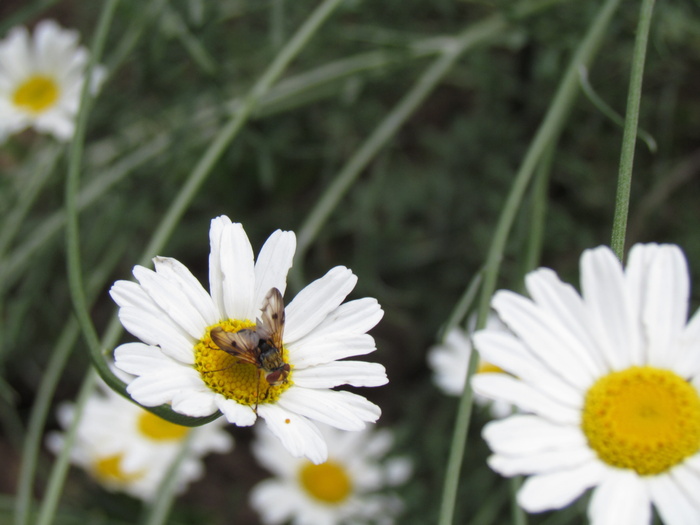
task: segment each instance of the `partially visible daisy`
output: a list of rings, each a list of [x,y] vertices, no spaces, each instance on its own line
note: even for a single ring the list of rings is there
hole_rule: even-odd
[[[183,492],[189,483],[203,476],[202,456],[212,452],[225,453],[233,448],[233,439],[223,429],[223,425],[218,421],[195,428],[185,427],[168,422],[110,391],[103,393],[96,392],[88,401],[78,427],[76,441],[71,453],[72,462],[88,471],[91,476],[108,490],[124,492],[134,497],[148,501],[153,499],[171,464],[178,455],[186,439],[189,438],[188,451],[177,473],[178,492]],[[67,428],[74,418],[74,406],[70,404],[59,405],[58,418],[62,427]],[[63,443],[62,433],[49,434],[48,445],[55,452],[59,451]]]
[[[270,432],[259,427],[253,447],[253,452],[258,462],[276,476],[257,484],[251,492],[251,504],[260,515],[263,523],[267,525],[276,525],[290,521],[295,525],[334,525],[344,523],[360,524],[379,523],[388,525],[393,523],[402,506],[400,499],[394,494],[380,492],[405,482],[411,473],[412,465],[406,458],[393,458],[382,461],[392,447],[393,441],[391,433],[386,430],[345,433],[324,425],[320,428],[329,445],[329,458],[325,463],[315,464],[303,458],[294,458],[288,454]]]
[[[89,54],[85,48],[78,45],[79,36],[76,31],[62,29],[57,23],[51,20],[38,22],[32,38],[25,27],[14,27],[0,43],[0,141],[6,136],[32,127],[41,132],[52,134],[59,140],[66,141],[72,138]],[[95,68],[90,87],[96,90],[104,75],[104,69],[100,66]]]
[[[433,381],[444,394],[451,396],[460,396],[463,392],[468,365],[472,350],[472,344],[468,333],[458,326],[448,331],[443,343],[435,345],[428,350],[427,361],[433,372]],[[512,405],[497,401],[493,401],[476,393],[475,398],[476,403],[483,406],[488,406],[491,413],[494,417],[503,417],[512,413]],[[496,330],[508,330],[496,315],[492,314],[487,319],[486,328]],[[476,373],[503,373],[500,369],[481,359]]]
[[[483,434],[494,453],[488,464],[504,476],[529,475],[518,495],[519,504],[529,513],[562,508],[593,487],[588,513],[592,524],[638,525],[652,523],[652,505],[667,525],[688,525],[700,523],[700,387],[700,312],[687,321],[690,290],[688,267],[682,251],[675,245],[637,244],[631,249],[625,270],[609,248],[603,247],[585,251],[581,259],[581,296],[551,270],[542,268],[527,275],[526,284],[530,299],[505,290],[498,292],[491,303],[513,334],[487,330],[476,332],[475,343],[484,358],[513,375],[475,375],[472,387],[483,395],[512,403],[527,412],[487,424]]]
[[[242,426],[252,425],[259,415],[293,455],[307,457],[316,463],[325,461],[327,453],[326,443],[313,420],[344,430],[357,431],[378,419],[381,409],[358,394],[333,389],[339,385],[379,386],[388,382],[384,367],[377,363],[341,360],[347,357],[369,354],[376,349],[373,338],[365,333],[381,319],[383,313],[375,298],[364,298],[341,304],[356,284],[357,277],[346,267],[336,267],[301,291],[284,310],[275,314],[276,322],[283,326],[281,348],[276,352],[280,364],[274,373],[263,368],[262,352],[269,356],[272,342],[262,339],[240,358],[233,356],[212,340],[212,335],[230,334],[245,330],[249,341],[263,336],[259,318],[273,320],[260,312],[275,287],[283,296],[296,245],[295,234],[278,230],[264,243],[256,263],[250,243],[241,225],[223,216],[212,220],[210,232],[211,250],[209,261],[210,294],[185,267],[175,259],[160,257],[154,258],[155,272],[137,265],[132,271],[139,282],[117,281],[110,293],[120,307],[119,316],[125,328],[144,342],[124,344],[115,350],[116,367],[138,377],[128,385],[128,391],[135,400],[147,407],[169,403],[175,411],[190,416],[208,416],[220,409],[229,422]],[[254,359],[256,351],[260,362],[256,365]]]

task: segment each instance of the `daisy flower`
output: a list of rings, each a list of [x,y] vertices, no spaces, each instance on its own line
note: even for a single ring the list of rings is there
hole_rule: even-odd
[[[562,508],[593,488],[588,513],[592,524],[651,524],[653,505],[666,525],[700,524],[700,359],[700,313],[687,322],[689,295],[689,271],[682,251],[675,245],[640,244],[633,246],[625,269],[607,246],[585,251],[581,258],[581,295],[549,269],[537,269],[525,278],[529,299],[508,291],[498,291],[491,304],[513,334],[487,330],[476,332],[475,343],[484,358],[511,374],[484,374],[472,378],[474,390],[484,395],[512,403],[527,413],[489,423],[482,433],[494,453],[489,459],[490,467],[505,476],[529,475],[518,494],[518,502],[529,513]]]
[[[427,361],[433,372],[433,380],[437,387],[445,394],[451,396],[460,396],[464,389],[465,380],[472,349],[472,345],[469,334],[458,326],[448,331],[443,343],[435,345],[428,350]],[[512,413],[512,405],[497,401],[493,401],[476,393],[475,402],[482,406],[488,406],[491,413],[494,417],[504,417]],[[481,359],[476,373],[502,373],[501,369]],[[508,330],[495,315],[490,315],[487,321],[486,327],[496,330]],[[476,317],[471,320],[470,325],[475,325]]]
[[[71,459],[77,465],[83,468],[96,480],[108,490],[124,492],[134,497],[147,501],[153,499],[171,464],[179,454],[185,439],[190,438],[187,455],[181,464],[177,474],[178,491],[182,493],[190,482],[200,478],[203,474],[203,466],[200,458],[211,452],[223,453],[232,450],[233,441],[218,421],[196,428],[179,426],[164,420],[105,388],[106,392],[96,392],[87,402],[77,432],[76,441],[71,453]],[[74,408],[72,404],[62,404],[58,410],[58,421],[63,428],[69,427],[74,417]],[[64,437],[58,433],[48,435],[48,447],[56,453],[62,448]]]
[[[84,79],[84,72],[88,62],[89,52],[78,44],[79,36],[77,32],[63,29],[51,19],[38,22],[32,38],[25,27],[14,27],[0,43],[0,139],[30,127],[55,136],[59,140],[66,141],[72,138]],[[96,67],[91,82],[91,86],[95,91],[104,76],[103,67]]]
[[[223,216],[212,220],[210,231],[211,250],[209,260],[210,294],[184,266],[173,258],[155,257],[155,272],[136,265],[133,272],[139,283],[117,281],[110,292],[119,307],[119,318],[126,329],[144,342],[121,345],[115,352],[116,367],[138,377],[129,384],[128,391],[135,400],[146,407],[169,403],[174,411],[190,416],[208,416],[220,410],[229,422],[239,426],[251,426],[259,415],[293,455],[307,457],[317,464],[326,460],[327,446],[313,419],[343,430],[358,431],[379,418],[380,409],[360,395],[332,389],[340,385],[379,386],[388,382],[382,364],[342,359],[375,351],[374,339],[366,333],[381,319],[383,312],[375,299],[365,298],[341,304],[357,283],[357,277],[346,267],[336,267],[301,291],[285,309],[281,301],[296,245],[295,234],[278,230],[267,239],[255,263],[251,246],[242,226]]]
[[[321,430],[330,446],[328,460],[321,464],[315,464],[305,459],[291,457],[268,430],[260,428],[256,435],[252,450],[259,463],[276,476],[253,487],[250,498],[252,507],[259,513],[264,524],[275,525],[291,521],[295,525],[333,525],[343,523],[351,523],[356,525],[373,523],[392,524],[395,517],[402,509],[401,502],[396,495],[378,492],[403,483],[410,476],[412,465],[406,458],[394,458],[381,462],[391,448],[393,441],[391,433],[387,430],[346,433],[324,425]]]

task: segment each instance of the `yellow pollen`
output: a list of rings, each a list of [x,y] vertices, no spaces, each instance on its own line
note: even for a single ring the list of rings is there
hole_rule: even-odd
[[[655,475],[666,471],[700,450],[700,397],[695,389],[685,380],[673,372],[650,367],[632,367],[625,370],[611,373],[600,378],[587,392],[583,411],[582,428],[590,446],[604,462],[615,467],[631,469],[642,475]]]
[[[212,341],[210,333],[213,328],[219,326],[227,332],[236,332],[243,329],[254,329],[256,324],[249,321],[226,320],[209,327],[204,336],[195,346],[195,362],[194,367],[200,374],[206,385],[212,390],[241,404],[256,407],[257,405],[276,402],[281,394],[293,384],[291,380],[292,370],[289,374],[286,381],[278,385],[273,386],[268,383],[264,370],[251,363],[247,363],[221,349]],[[282,356],[284,362],[288,363],[287,351],[283,347]]]
[[[157,441],[175,441],[183,439],[187,435],[189,428],[169,422],[161,418],[150,412],[144,410],[140,415],[137,422],[137,426],[140,433],[147,438]]]
[[[476,373],[506,373],[501,368],[488,362],[484,361],[480,361],[477,369]]]
[[[316,465],[310,462],[306,462],[299,472],[299,479],[302,486],[312,498],[326,503],[337,504],[341,503],[349,497],[352,491],[352,485],[350,477],[343,466],[330,460],[322,464]]]
[[[55,80],[49,76],[43,75],[34,75],[25,80],[15,91],[13,95],[13,103],[18,106],[33,113],[40,113],[44,111],[55,104],[59,97],[60,90]]]
[[[94,475],[99,481],[107,483],[113,482],[124,483],[129,483],[143,477],[145,473],[141,471],[130,473],[126,473],[121,469],[122,454],[118,454],[102,458],[97,459],[93,465]]]

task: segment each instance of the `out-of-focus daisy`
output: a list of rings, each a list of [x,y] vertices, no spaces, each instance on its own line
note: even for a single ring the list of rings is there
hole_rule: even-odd
[[[296,245],[295,234],[278,230],[266,241],[255,263],[252,248],[242,227],[223,216],[212,220],[210,232],[209,294],[185,266],[171,258],[155,257],[155,272],[137,265],[133,272],[139,283],[117,281],[110,293],[120,307],[119,316],[125,328],[145,343],[124,344],[115,350],[116,366],[137,377],[127,389],[135,400],[148,407],[170,402],[174,411],[190,416],[207,416],[220,409],[229,422],[248,427],[260,416],[294,456],[305,456],[318,464],[326,460],[327,445],[312,419],[345,430],[357,431],[378,419],[381,409],[357,394],[332,389],[340,385],[377,386],[387,383],[385,369],[380,364],[342,359],[375,351],[374,339],[366,333],[381,319],[383,312],[375,299],[365,298],[341,304],[358,280],[346,267],[336,267],[301,291],[285,310],[260,312],[264,305],[269,306],[272,289],[280,291],[272,301],[279,306]],[[212,340],[212,335],[221,337],[244,330],[245,338],[240,347],[250,344],[237,358]],[[280,348],[275,347],[275,335],[268,333],[272,325],[278,326],[277,337],[281,336]]]
[[[85,71],[89,57],[88,51],[78,44],[79,36],[76,31],[62,29],[57,23],[51,20],[45,20],[38,23],[31,37],[26,27],[14,27],[0,43],[0,140],[9,135],[33,126],[37,131],[49,133],[64,142],[73,136]],[[94,71],[91,87],[96,89],[104,75],[104,69],[98,66]]]
[[[183,427],[166,421],[112,392],[96,393],[87,401],[78,429],[75,443],[71,453],[72,461],[84,469],[95,479],[108,490],[124,492],[142,500],[152,500],[171,464],[180,452],[185,440],[189,439],[187,453],[177,472],[178,491],[183,492],[188,484],[202,476],[203,466],[200,458],[211,452],[229,452],[233,446],[233,440],[223,429],[222,422],[216,421],[204,426],[193,428]],[[62,427],[67,428],[74,418],[74,406],[70,404],[59,405],[58,418]],[[48,446],[57,453],[63,445],[63,436],[58,433],[49,434]]]
[[[472,348],[472,344],[467,332],[458,327],[456,327],[448,331],[443,343],[435,345],[428,350],[427,361],[433,372],[433,379],[436,385],[446,394],[452,396],[460,396],[464,390],[465,379]],[[476,393],[475,400],[479,405],[488,406],[491,413],[494,417],[503,417],[512,413],[512,404],[497,401],[493,401]],[[481,359],[476,373],[502,373],[502,370]],[[490,315],[487,321],[486,328],[496,330],[508,330],[495,315]]]
[[[263,428],[259,428],[252,448],[257,461],[276,476],[257,484],[251,492],[251,503],[266,525],[275,525],[290,521],[295,525],[334,525],[343,523],[362,524],[376,523],[391,524],[402,508],[401,500],[394,494],[379,492],[400,484],[410,476],[412,465],[406,458],[393,458],[381,461],[391,449],[393,439],[389,431],[385,430],[348,433],[323,425],[321,429],[329,445],[329,457],[325,463],[315,464],[303,458],[294,458],[288,454],[270,432]]]
[[[520,506],[533,513],[566,506],[590,488],[594,488],[588,511],[591,524],[651,524],[653,505],[666,525],[700,524],[700,358],[700,313],[687,322],[689,294],[689,273],[683,253],[676,245],[634,245],[625,270],[607,246],[585,251],[581,259],[581,296],[549,269],[538,269],[525,278],[530,300],[509,291],[499,291],[491,303],[513,334],[486,330],[475,333],[475,343],[483,357],[511,374],[476,375],[472,380],[476,392],[512,403],[527,413],[487,424],[483,435],[494,452],[488,464],[504,476],[529,475],[518,495]]]

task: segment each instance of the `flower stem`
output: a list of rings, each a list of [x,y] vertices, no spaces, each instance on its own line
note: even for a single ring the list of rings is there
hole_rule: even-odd
[[[477,328],[484,327],[506,243],[519,207],[532,176],[549,144],[553,143],[558,137],[570,108],[579,90],[578,69],[580,65],[586,65],[590,63],[601,43],[613,14],[621,0],[606,0],[586,33],[569,65],[550,106],[523,160],[501,214],[487,258],[477,323]],[[470,360],[463,394],[459,404],[451,448],[448,460],[439,525],[448,525],[452,523],[459,479],[471,414],[472,393],[469,381],[476,368],[478,359],[477,352],[473,352]]]
[[[631,188],[631,184],[638,125],[644,67],[649,34],[655,0],[643,0],[637,28],[631,68],[627,105],[620,160],[616,201],[612,233],[611,248],[622,262],[624,256],[625,240]]]

